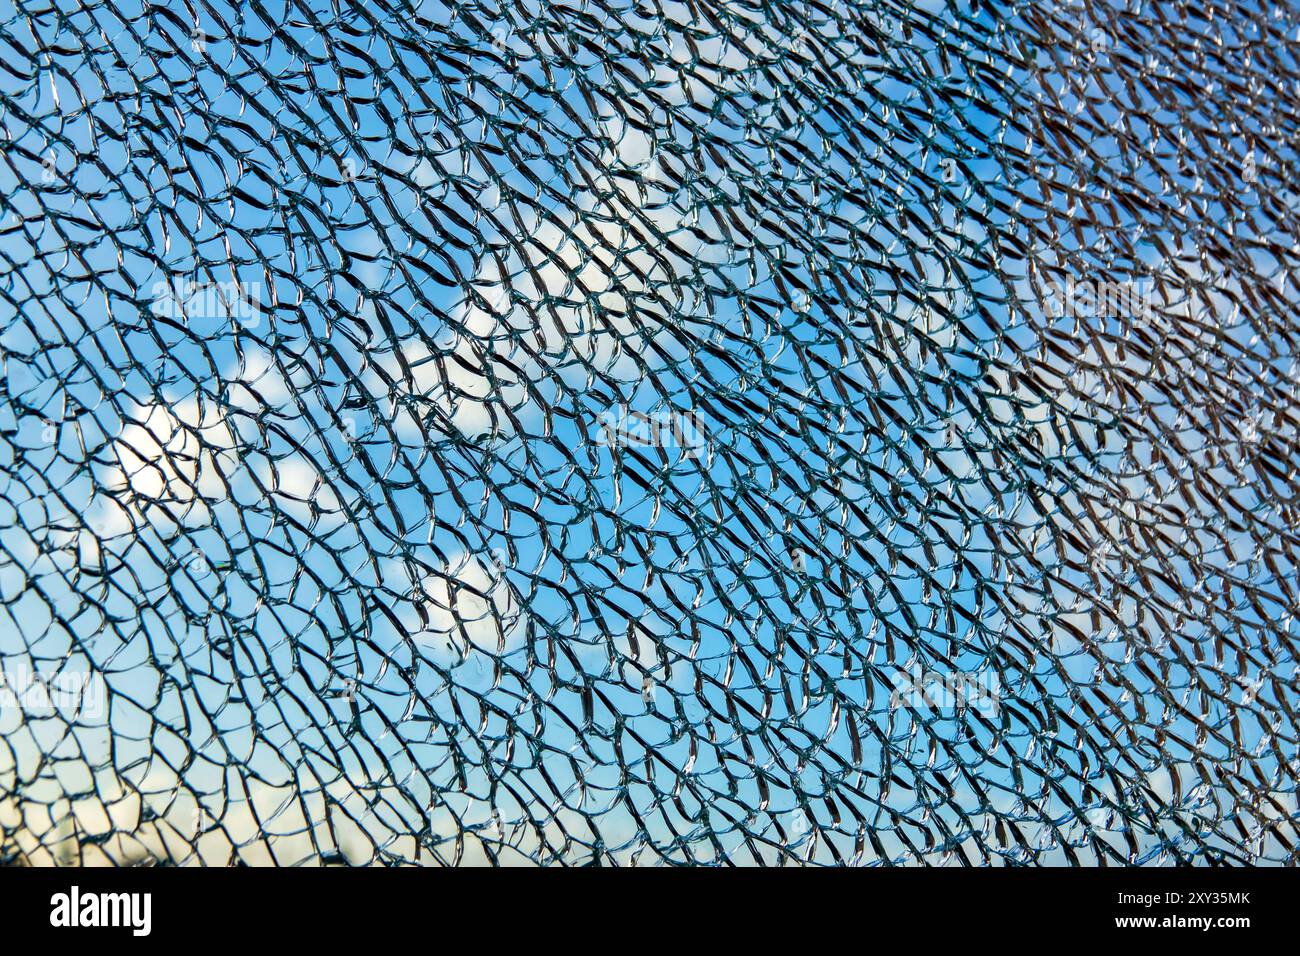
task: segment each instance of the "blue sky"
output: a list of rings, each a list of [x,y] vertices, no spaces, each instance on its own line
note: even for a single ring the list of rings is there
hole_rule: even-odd
[[[113,772],[174,799],[178,766],[193,755],[181,790],[226,800],[228,766],[272,789],[385,801],[358,825],[380,841],[425,825],[449,839],[452,814],[479,833],[496,805],[509,829],[556,798],[583,845],[595,841],[584,816],[620,851],[643,829],[668,858],[743,853],[746,830],[777,842],[808,812],[850,856],[859,819],[900,859],[899,819],[919,845],[931,826],[961,842],[1030,791],[1041,747],[1082,773],[1077,753],[1022,712],[1006,717],[1000,744],[1019,770],[980,760],[981,797],[949,762],[967,726],[980,750],[993,749],[993,730],[956,714],[890,715],[892,680],[912,666],[977,674],[1004,667],[1016,623],[1065,644],[1037,654],[1015,702],[1066,701],[1097,665],[1033,599],[1094,582],[1058,563],[1045,575],[1023,560],[982,598],[976,586],[1011,555],[988,531],[1063,525],[1061,501],[1079,503],[1066,468],[998,465],[994,450],[1067,418],[1099,444],[1098,481],[1125,467],[1096,409],[1045,405],[1006,374],[1042,340],[1042,318],[1008,304],[1025,262],[989,259],[1025,187],[1005,155],[1025,147],[1029,70],[952,72],[924,31],[907,40],[878,12],[894,70],[810,10],[821,68],[843,81],[828,92],[813,67],[790,68],[797,28],[734,11],[745,47],[726,45],[672,4],[657,28],[615,4],[544,38],[525,27],[542,6],[520,3],[513,24],[477,23],[428,1],[412,14],[360,16],[321,35],[329,4],[267,22],[202,20],[199,51],[184,19],[143,21],[126,5],[38,25],[48,56],[0,75],[3,130],[0,341],[6,356],[9,477],[0,522],[6,653],[84,660],[105,671],[115,694]],[[261,307],[255,324],[213,313],[160,323],[147,296],[157,282],[194,276],[197,262],[222,264],[201,278],[255,287]],[[600,418],[622,403],[639,412],[696,414],[714,453],[600,446]],[[1152,691],[1121,632],[1100,643],[1136,698]],[[948,766],[955,797],[936,797],[925,824],[918,791],[885,780],[934,783],[932,760]],[[1037,814],[1080,838],[1075,817],[1050,789]],[[11,726],[20,767],[54,745]],[[79,731],[92,764],[106,760],[107,732]],[[1047,461],[1072,462],[1080,448],[1049,434]],[[1144,786],[1159,791],[1157,760],[1134,747]],[[976,26],[927,7],[956,43]],[[1249,643],[1262,618],[1237,604],[1235,627]],[[995,48],[1010,43],[986,11],[975,23]],[[1132,809],[1142,797],[1093,781],[1104,797]],[[1058,783],[1076,803],[1098,805],[1071,776]],[[102,556],[113,570],[95,579],[71,571]],[[1191,738],[1193,724],[1172,713],[1166,730]],[[1091,143],[1099,162],[1121,156],[1104,138]],[[547,69],[533,48],[569,49]],[[660,684],[651,708],[643,698],[645,671]],[[474,623],[453,634],[448,603]],[[1173,601],[1173,589],[1146,583],[1153,600]],[[2,15],[4,37],[32,37]],[[359,708],[339,696],[357,680]],[[961,511],[926,496],[936,485]],[[1244,726],[1246,751],[1264,735]]]

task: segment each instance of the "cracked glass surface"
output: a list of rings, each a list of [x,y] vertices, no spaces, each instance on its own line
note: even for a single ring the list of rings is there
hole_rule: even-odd
[[[1297,269],[1300,11],[1293,4],[1145,2],[407,2],[151,3],[21,0],[0,4],[0,858],[6,864],[1032,864],[1295,863],[1297,836]]]

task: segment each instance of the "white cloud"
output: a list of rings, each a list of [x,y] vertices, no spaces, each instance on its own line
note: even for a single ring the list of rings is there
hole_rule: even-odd
[[[115,492],[125,492],[125,499],[138,508],[153,503],[165,506],[182,507],[200,501],[224,500],[227,496],[225,481],[235,464],[233,436],[223,417],[214,407],[191,398],[165,406],[161,404],[136,404],[112,449],[114,460],[106,477],[106,486]]]
[[[517,598],[504,576],[500,559],[470,555],[464,555],[447,565],[442,574],[427,578],[413,590],[413,598],[421,626],[413,635],[416,643],[456,658],[483,655],[492,657],[508,655],[523,645],[527,632],[525,617]]]

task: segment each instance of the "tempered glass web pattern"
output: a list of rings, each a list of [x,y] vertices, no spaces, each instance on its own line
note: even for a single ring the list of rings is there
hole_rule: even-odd
[[[0,564],[0,856],[6,864],[1077,864],[1295,862],[1297,834],[1297,269],[1300,10],[1260,3],[775,0],[107,2],[23,0],[0,6]]]

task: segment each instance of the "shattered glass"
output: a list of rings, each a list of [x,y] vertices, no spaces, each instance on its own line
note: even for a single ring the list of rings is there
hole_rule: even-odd
[[[1297,511],[1300,9],[1266,3],[817,0],[521,0],[517,2],[16,0],[0,7],[0,863],[44,864],[958,864],[1295,863],[1297,835]]]

